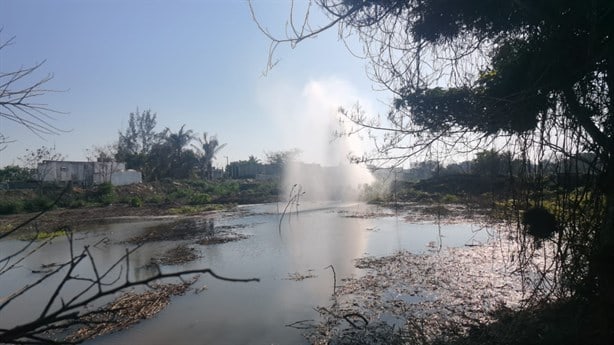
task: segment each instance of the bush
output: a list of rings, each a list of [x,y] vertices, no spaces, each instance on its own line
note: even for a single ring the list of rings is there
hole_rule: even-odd
[[[99,197],[99,202],[104,205],[109,205],[115,202],[116,198],[114,194],[109,194]]]
[[[53,201],[48,198],[43,196],[39,196],[29,200],[24,201],[23,209],[27,212],[36,212],[43,211],[43,210],[51,208],[53,205]]]
[[[22,210],[23,206],[21,202],[19,201],[0,201],[0,215],[6,215],[18,213]]]
[[[165,201],[163,197],[159,195],[154,195],[146,199],[146,202],[152,204],[161,204]]]
[[[111,194],[115,193],[114,192],[114,187],[111,183],[107,182],[100,184],[97,189],[97,193],[99,196],[103,196]]]
[[[195,205],[207,204],[211,202],[211,198],[208,194],[204,193],[194,193],[191,197],[188,204]]]
[[[76,209],[77,208],[81,208],[85,206],[86,206],[86,202],[84,200],[76,199],[78,200],[74,200],[69,203],[68,206],[70,208]]]
[[[450,194],[446,194],[441,198],[441,202],[446,203],[458,203],[460,202],[460,198],[458,196]]]
[[[138,197],[132,197],[129,202],[130,206],[133,207],[139,207],[143,206],[143,201]]]
[[[108,205],[113,203],[116,199],[115,191],[114,190],[114,186],[110,183],[106,182],[101,184],[97,187],[96,195],[99,202],[104,205]]]
[[[170,201],[182,199],[188,197],[192,195],[192,193],[190,190],[186,189],[178,189],[168,194],[167,195],[167,199]]]

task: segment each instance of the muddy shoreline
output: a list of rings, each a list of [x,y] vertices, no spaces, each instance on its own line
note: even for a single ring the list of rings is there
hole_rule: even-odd
[[[8,237],[21,240],[40,239],[39,233],[62,234],[69,230],[76,233],[102,224],[117,223],[125,223],[148,220],[165,220],[162,224],[151,227],[143,234],[118,243],[133,246],[152,242],[173,241],[176,245],[157,256],[153,257],[148,265],[160,273],[160,266],[176,266],[175,271],[181,271],[181,265],[200,259],[200,252],[194,245],[203,246],[214,245],[241,240],[247,237],[234,231],[234,227],[222,226],[217,228],[212,220],[222,211],[204,211],[187,215],[174,213],[172,208],[164,207],[130,207],[123,205],[111,205],[106,207],[97,207],[74,209],[56,209],[42,213],[19,214],[0,217],[0,232],[9,231],[23,223],[28,224]],[[84,326],[59,335],[49,333],[50,338],[72,342],[80,342],[100,336],[121,331],[145,319],[153,318],[169,304],[173,296],[182,295],[191,290],[195,279],[187,281],[179,279],[175,282],[160,282],[146,285],[145,289],[131,289],[118,294],[112,302],[94,310],[84,309],[81,322]],[[31,270],[35,274],[44,274],[49,272],[49,268],[43,265],[40,270]],[[195,289],[196,294],[205,289]],[[46,241],[52,237],[44,237]],[[28,221],[37,216],[36,220]]]
[[[172,207],[164,206],[154,206],[132,207],[125,205],[118,204],[104,207],[90,207],[74,209],[54,209],[45,212],[25,227],[19,230],[20,235],[33,230],[37,231],[52,232],[62,228],[69,228],[74,231],[78,231],[93,226],[102,224],[163,219],[177,219],[189,216],[207,216],[215,214],[220,211],[209,211],[195,212],[188,214],[177,214]],[[21,224],[38,215],[40,213],[29,213],[25,214],[19,214],[0,216],[0,233],[8,231]]]

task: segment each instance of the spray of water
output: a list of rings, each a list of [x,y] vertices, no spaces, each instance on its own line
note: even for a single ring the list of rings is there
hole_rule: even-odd
[[[277,105],[276,109],[285,109],[284,114],[278,114],[276,121],[283,126],[285,135],[283,147],[299,149],[301,153],[297,160],[287,164],[282,181],[287,199],[291,197],[292,188],[297,184],[305,194],[300,199],[312,201],[349,201],[356,200],[365,184],[369,184],[375,180],[366,167],[350,163],[348,158],[350,154],[361,154],[364,150],[362,141],[356,137],[347,137],[335,138],[334,133],[342,130],[338,110],[340,106],[349,107],[357,101],[364,105],[369,103],[360,100],[356,93],[348,83],[335,78],[328,78],[307,83],[298,97],[288,101],[278,101],[285,103],[281,106]]]

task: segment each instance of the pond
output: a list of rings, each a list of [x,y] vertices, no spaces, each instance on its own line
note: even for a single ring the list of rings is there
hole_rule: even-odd
[[[201,293],[190,292],[173,298],[171,304],[155,317],[144,321],[124,331],[90,340],[89,344],[137,343],[142,344],[227,344],[306,343],[299,330],[285,326],[298,321],[318,319],[319,314],[312,308],[328,304],[333,290],[333,273],[329,266],[334,266],[338,286],[346,278],[360,276],[364,272],[355,267],[355,260],[362,257],[389,255],[401,250],[423,253],[441,248],[462,246],[488,241],[489,233],[477,225],[466,223],[439,224],[431,222],[407,222],[403,216],[389,209],[359,203],[342,205],[320,204],[307,204],[288,211],[281,220],[278,211],[282,206],[275,204],[244,206],[236,212],[219,214],[206,219],[189,218],[201,225],[198,231],[226,229],[243,236],[241,240],[215,244],[199,244],[188,236],[147,242],[130,257],[131,278],[145,278],[157,272],[149,262],[180,242],[194,249],[200,258],[187,264],[161,266],[163,272],[181,269],[209,268],[223,276],[237,278],[259,278],[261,282],[235,283],[218,280],[203,274],[193,287]],[[173,219],[152,220],[101,225],[75,234],[76,246],[90,245],[99,267],[108,267],[132,245],[125,241],[138,236],[142,236],[156,228],[172,227]],[[66,240],[58,238],[21,263],[22,269],[11,271],[1,277],[0,297],[38,276],[36,271],[43,263],[62,262],[68,251]],[[0,318],[0,327],[10,326],[32,317],[46,300],[56,279],[33,291],[26,301],[9,306],[2,314],[12,316]],[[23,241],[12,240],[0,242],[0,253],[6,253],[23,245]]]

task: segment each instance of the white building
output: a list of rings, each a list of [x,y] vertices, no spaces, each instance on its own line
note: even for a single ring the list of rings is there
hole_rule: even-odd
[[[85,185],[95,185],[107,182],[117,185],[125,185],[143,182],[141,172],[125,169],[125,163],[121,162],[94,162],[72,161],[44,161],[38,165],[37,172],[37,179],[46,182],[68,182],[79,183]]]

